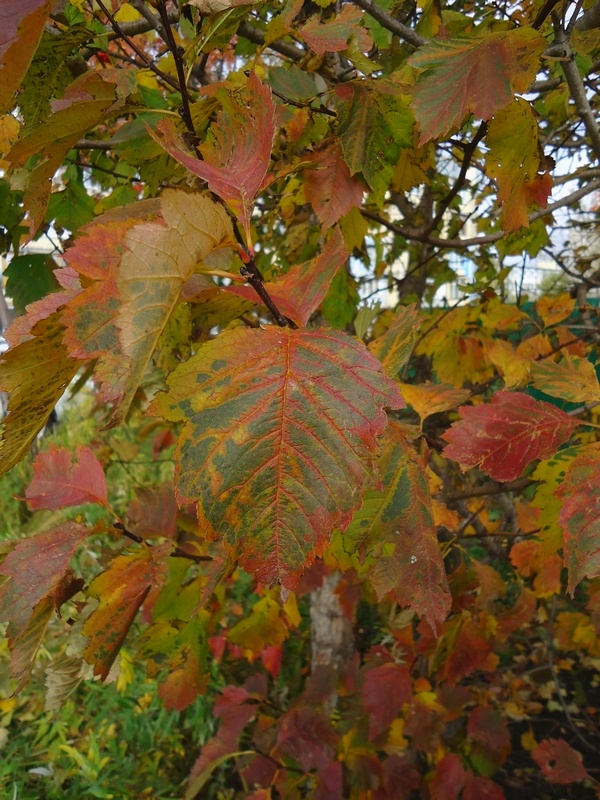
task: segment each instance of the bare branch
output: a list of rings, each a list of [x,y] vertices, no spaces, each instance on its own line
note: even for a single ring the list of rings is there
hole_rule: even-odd
[[[376,20],[385,28],[410,44],[416,48],[420,47],[427,44],[428,40],[422,37],[412,29],[397,20],[381,8],[372,0],[353,0],[354,4],[365,11]]]

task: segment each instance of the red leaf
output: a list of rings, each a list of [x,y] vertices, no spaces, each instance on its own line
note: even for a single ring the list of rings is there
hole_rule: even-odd
[[[460,127],[466,115],[470,113],[483,120],[489,120],[497,110],[507,105],[513,98],[515,91],[524,92],[535,78],[538,67],[538,58],[545,46],[545,40],[531,28],[520,29],[459,37],[431,42],[418,50],[408,61],[412,66],[427,71],[417,79],[412,106],[421,130],[419,146],[448,132],[453,128]]]
[[[459,409],[460,419],[443,436],[450,444],[444,449],[444,455],[457,461],[465,469],[479,466],[488,475],[498,481],[510,481],[519,478],[526,466],[534,460],[548,458],[567,440],[579,422],[549,403],[535,400],[524,393],[514,392],[499,392],[493,398],[491,403]]]
[[[443,668],[443,676],[450,684],[454,684],[463,678],[468,676],[485,665],[488,657],[492,650],[493,643],[484,639],[472,620],[467,618],[462,625],[453,645],[450,655]]]
[[[0,574],[9,578],[0,587],[0,620],[7,621],[18,630],[23,628],[28,622],[36,605],[42,599],[56,590],[67,572],[71,558],[83,541],[91,532],[88,528],[74,522],[66,522],[54,528],[27,539],[20,540],[6,557],[0,566]]]
[[[103,469],[93,452],[85,446],[77,446],[74,457],[69,451],[52,445],[47,452],[39,454],[33,465],[33,479],[26,491],[26,498],[31,509],[36,510],[44,509],[51,510],[87,503],[98,503],[108,508],[106,480]]]
[[[449,754],[437,763],[435,773],[429,785],[429,789],[431,800],[458,800],[461,791],[464,786],[466,778],[466,773],[460,757],[455,754]]]
[[[467,729],[467,734],[469,738],[469,758],[471,763],[480,775],[490,776],[500,768],[506,760],[511,749],[510,735],[505,721],[499,712],[491,708],[478,706],[470,713]]]
[[[216,92],[222,107],[211,130],[212,136],[200,149],[204,160],[196,159],[185,146],[172,123],[166,119],[158,125],[155,131],[147,130],[167,152],[189,170],[208,182],[210,189],[225,201],[239,219],[246,234],[246,244],[251,250],[250,219],[256,195],[270,182],[267,176],[275,130],[275,106],[270,89],[251,72],[246,88],[232,97],[224,90]]]
[[[394,383],[382,374],[379,362],[357,341],[336,331],[291,330],[272,326],[262,330],[230,329],[200,347],[197,354],[170,374],[168,392],[156,396],[150,412],[183,424],[176,453],[179,502],[197,502],[201,528],[215,537],[221,537],[240,563],[265,583],[281,582],[291,590],[304,568],[319,554],[335,528],[345,528],[360,497],[360,489],[371,477],[379,445],[378,438],[388,422],[383,407],[403,405]]]
[[[403,705],[411,702],[412,696],[412,684],[408,669],[390,662],[370,669],[366,672],[362,689],[362,702],[369,719],[369,739],[373,739],[387,730],[392,722],[397,716]]]
[[[470,772],[467,772],[465,785],[462,797],[462,800],[505,800],[505,796],[501,787],[487,777],[483,777],[477,776]]]
[[[136,497],[130,504],[127,515],[128,529],[141,538],[164,537],[174,540],[177,530],[177,505],[173,486],[166,483],[156,488],[142,487],[136,491]]]
[[[590,777],[583,765],[580,753],[576,751],[563,739],[551,739],[542,741],[530,754],[550,783],[567,784],[582,781]]]
[[[315,769],[320,771],[327,768],[334,757],[338,737],[333,728],[325,708],[299,705],[291,709],[281,718],[276,749],[297,761],[305,772]]]
[[[339,140],[335,140],[327,146],[309,155],[306,160],[315,165],[315,168],[308,168],[303,171],[304,191],[306,199],[311,203],[319,220],[324,227],[329,227],[336,223],[354,207],[360,206],[363,196],[364,188],[360,180],[352,176],[343,155]]]
[[[265,284],[267,291],[281,312],[299,326],[303,328],[324,299],[333,279],[342,265],[346,262],[348,254],[343,237],[337,226],[328,239],[320,255],[311,261],[293,267],[281,278]],[[256,302],[260,302],[253,287],[233,285],[226,288],[227,292]]]
[[[572,593],[579,582],[585,577],[594,578],[600,576],[600,498],[599,485],[600,443],[594,443],[586,446],[571,463],[563,481],[553,494],[563,502],[559,515],[559,522],[563,530],[564,563],[568,570],[568,591]]]

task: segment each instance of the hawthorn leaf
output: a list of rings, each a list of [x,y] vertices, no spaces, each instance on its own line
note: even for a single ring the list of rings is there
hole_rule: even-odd
[[[406,402],[415,410],[422,420],[433,414],[442,412],[457,407],[467,400],[470,394],[467,389],[459,389],[447,384],[433,384],[428,382],[421,385],[415,385],[400,383],[399,387]]]
[[[387,731],[390,725],[397,716],[403,705],[410,704],[412,697],[412,681],[407,667],[390,662],[373,667],[365,672],[361,695],[362,703],[369,720],[369,739],[373,739]]]
[[[529,208],[534,200],[541,208],[547,207],[547,200],[552,187],[552,180],[550,176],[537,174],[545,171],[541,163],[541,152],[538,123],[534,110],[526,100],[518,98],[505,107],[497,111],[489,124],[486,140],[488,151],[486,155],[486,173],[497,181],[498,189],[498,201],[502,207],[502,229],[506,232],[517,230],[522,226],[529,227]]]
[[[477,670],[484,667],[493,648],[493,643],[490,639],[488,632],[483,630],[473,622],[472,618],[463,612],[463,618],[460,622],[457,635],[451,638],[450,654],[442,670],[443,678],[453,685],[463,678],[467,677]]]
[[[553,297],[545,296],[536,301],[536,310],[543,322],[545,327],[549,327],[565,320],[570,317],[575,307],[576,299],[571,297],[569,293],[562,293]]]
[[[106,112],[115,100],[115,85],[104,80],[96,71],[87,71],[70,85],[60,101],[54,101],[53,113],[45,122],[18,141],[7,155],[13,170],[13,185],[25,191],[23,201],[29,215],[31,237],[37,231],[45,216],[51,190],[51,180],[69,151],[85,133],[104,119]],[[38,156],[30,171],[25,165],[31,156]]]
[[[326,768],[335,757],[335,748],[339,737],[332,726],[327,709],[321,706],[303,705],[299,704],[291,708],[283,715],[279,728],[276,747],[278,751],[294,759],[306,773],[313,769],[320,771]]]
[[[45,677],[46,692],[44,708],[45,712],[59,711],[67,700],[73,693],[82,681],[81,669],[83,663],[81,657],[61,656],[48,666]]]
[[[282,277],[272,282],[265,283],[265,287],[281,313],[303,328],[323,301],[337,272],[347,260],[348,254],[340,229],[335,227],[323,248],[321,253],[309,262],[294,266]],[[257,302],[258,298],[253,287],[233,285],[225,288],[227,292]]]
[[[57,312],[37,323],[32,330],[33,337],[10,349],[0,359],[0,390],[9,393],[8,414],[0,425],[0,475],[7,471],[24,457],[35,438],[45,424],[56,403],[79,368],[79,363],[69,357],[62,342],[64,329],[60,323]]]
[[[144,372],[179,298],[182,287],[202,260],[217,248],[233,246],[235,241],[231,222],[224,209],[208,197],[176,190],[165,190],[161,196],[161,220],[139,224],[129,230],[125,238],[125,249],[118,270],[117,286],[122,301],[116,319],[123,353],[130,360],[131,370],[127,380],[125,394],[115,420],[122,420],[129,409]]]
[[[266,646],[271,645],[278,647],[282,644],[288,636],[288,630],[282,618],[282,610],[279,604],[271,597],[265,596],[255,603],[250,614],[232,627],[229,632],[228,641],[259,654]]]
[[[488,777],[476,775],[468,771],[466,774],[465,785],[462,796],[462,800],[506,800],[504,792],[500,786]]]
[[[590,776],[584,766],[580,753],[572,748],[564,739],[550,739],[542,741],[530,754],[544,775],[550,783],[561,784],[568,784],[587,780]]]
[[[402,148],[412,148],[414,119],[401,88],[390,81],[381,79],[373,80],[367,79],[359,82],[349,82],[337,86],[335,91],[338,109],[338,133],[346,162],[352,176],[360,172],[372,190],[378,203],[382,203],[385,193],[389,188],[394,169],[399,159]]]
[[[269,328],[261,329],[229,329],[200,347],[198,353],[169,376],[169,392],[159,394],[150,406],[150,413],[183,424],[175,454],[177,489],[180,504],[198,501],[199,526],[214,537],[222,537],[231,554],[238,555],[242,566],[265,583],[280,582],[291,591],[300,574],[322,550],[335,527],[345,528],[360,497],[360,490],[372,477],[379,437],[387,423],[383,407],[399,408],[404,404],[394,384],[381,373],[381,366],[361,343],[339,332]]]
[[[469,761],[479,774],[490,777],[505,763],[511,749],[511,738],[505,721],[497,710],[489,707],[478,706],[470,713],[467,728]]]
[[[414,303],[410,305],[399,307],[390,326],[386,332],[369,343],[369,351],[380,360],[387,374],[396,379],[408,360],[413,349],[419,325],[419,313]]]
[[[141,606],[152,588],[159,588],[166,579],[166,560],[171,549],[171,544],[148,547],[143,545],[134,552],[115,556],[107,569],[93,580],[88,590],[89,596],[98,600],[98,605],[87,619],[83,627],[83,634],[90,639],[84,653],[85,660],[94,665],[94,674],[104,680],[108,675],[111,667]]]
[[[204,693],[208,680],[208,675],[206,667],[206,652],[205,635],[198,616],[194,616],[178,633],[176,638],[170,644],[165,664],[167,671],[167,675],[160,683],[158,693],[164,703],[166,708],[170,710],[181,711],[193,703],[200,694]]]
[[[9,625],[8,640],[10,652],[10,671],[11,677],[19,680],[14,693],[19,693],[27,681],[38,650],[44,636],[48,623],[60,606],[83,588],[84,583],[83,579],[75,579],[69,570],[60,580],[50,593],[40,599],[33,609],[26,626],[14,635],[14,629]]]
[[[442,758],[436,765],[435,769],[435,773],[429,785],[429,789],[431,800],[458,800],[460,794],[465,782],[466,774],[462,761],[459,755],[451,753]]]
[[[558,520],[563,532],[563,542],[564,562],[568,572],[568,591],[573,593],[576,587],[585,577],[592,578],[600,576],[600,496],[599,485],[600,443],[593,443],[585,446],[570,464],[563,480],[553,494],[562,502]]]
[[[0,114],[11,108],[14,103],[16,92],[36,50],[49,14],[55,4],[55,0],[4,0],[0,6]]]
[[[67,450],[53,445],[44,453],[39,454],[33,465],[33,479],[26,491],[26,499],[31,510],[48,509],[57,509],[87,503],[98,503],[109,508],[107,494],[106,480],[102,466],[92,451],[86,446],[77,446],[74,456]]]
[[[587,358],[572,358],[566,355],[558,364],[548,359],[533,363],[531,372],[533,385],[538,389],[549,395],[574,403],[580,403],[585,404],[600,401],[600,387],[594,366]]]
[[[337,139],[325,147],[314,152],[305,158],[312,168],[306,168],[303,172],[304,194],[313,207],[322,225],[327,228],[335,224],[354,207],[358,207],[362,203],[364,187],[358,178],[351,176],[350,171],[343,157],[341,146]]]
[[[409,60],[410,65],[424,72],[417,78],[412,105],[421,133],[419,146],[461,126],[465,117],[470,113],[483,120],[489,120],[498,110],[511,103],[515,92],[525,92],[535,79],[539,64],[539,57],[547,45],[545,41],[533,28],[521,27],[514,30],[474,34],[442,40],[438,39],[423,46]]]
[[[372,41],[366,30],[359,26],[364,13],[357,7],[350,5],[345,5],[335,17],[323,23],[317,15],[311,17],[298,31],[299,35],[316,55],[322,56],[327,52],[340,52],[347,49],[349,40],[353,36],[360,36],[360,50],[367,51],[372,47]]]
[[[275,129],[275,105],[270,88],[259,80],[255,73],[251,73],[246,88],[232,96],[224,90],[218,90],[216,94],[222,106],[210,131],[208,140],[199,148],[202,156],[202,161],[190,153],[177,133],[173,124],[166,120],[160,123],[155,130],[148,131],[168,153],[190,171],[207,181],[211,190],[225,201],[233,213],[240,221],[246,236],[246,244],[251,251],[250,219],[256,195],[270,182],[268,172]]]
[[[450,609],[451,601],[441,552],[438,544],[427,480],[423,465],[408,440],[402,426],[390,423],[380,462],[381,489],[367,491],[362,508],[356,513],[346,534],[349,541],[366,553],[367,575],[380,600],[388,595],[403,607],[410,607],[418,614],[424,616],[434,630],[446,617]]]
[[[551,404],[536,400],[521,392],[497,392],[489,404],[460,408],[459,412],[461,419],[441,436],[449,443],[444,450],[444,456],[458,462],[464,470],[478,466],[488,475],[498,481],[510,481],[519,478],[526,466],[534,460],[547,458],[566,442],[579,422]]]
[[[75,552],[90,532],[88,528],[78,523],[70,521],[26,539],[19,540],[0,566],[0,574],[9,579],[0,585],[0,620],[8,622],[16,633],[24,629],[31,618],[34,609],[40,601],[55,592],[67,574],[70,561]]]
[[[127,514],[127,528],[136,535],[142,538],[164,537],[170,539],[175,539],[177,532],[177,506],[174,488],[169,482],[155,488],[143,487],[137,488],[135,499],[131,501]]]

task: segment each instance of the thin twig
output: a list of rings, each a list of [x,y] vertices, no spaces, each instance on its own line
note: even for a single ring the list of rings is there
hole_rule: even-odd
[[[385,28],[418,49],[429,42],[413,30],[397,20],[380,7],[372,0],[353,0],[354,4],[365,11],[377,21]]]
[[[206,555],[197,555],[189,553],[178,546],[175,546],[169,555],[172,557],[177,557],[187,559],[197,563],[213,561],[212,556]],[[138,536],[130,531],[120,522],[116,522],[111,526],[115,529],[131,540],[139,544],[145,544],[150,547],[151,547],[143,538]]]
[[[189,133],[196,139],[196,134],[191,113],[189,95],[186,81],[185,68],[183,61],[183,48],[178,47],[173,34],[169,21],[167,10],[164,2],[160,2],[158,9],[164,28],[164,39],[173,56],[177,72],[178,78],[179,89],[182,99],[182,103],[181,114]]]

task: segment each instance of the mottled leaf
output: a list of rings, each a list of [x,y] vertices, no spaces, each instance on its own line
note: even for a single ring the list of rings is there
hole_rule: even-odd
[[[352,174],[361,173],[373,191],[378,202],[382,202],[385,193],[389,188],[393,172],[403,147],[413,147],[413,135],[414,119],[400,87],[381,79],[344,83],[336,88],[339,127],[338,131],[344,156]]]
[[[194,616],[178,633],[176,638],[170,644],[165,662],[167,673],[159,686],[158,693],[167,709],[181,711],[189,706],[205,691],[209,676],[207,669],[206,662],[204,634],[198,617]]]
[[[86,503],[99,503],[108,507],[106,479],[101,465],[94,454],[88,447],[80,446],[76,448],[74,456],[66,449],[52,446],[46,452],[38,455],[33,466],[33,479],[26,491],[26,498],[29,505],[33,510],[46,509],[56,509]]]
[[[306,198],[312,205],[322,225],[327,228],[336,223],[354,207],[358,207],[362,203],[364,187],[361,181],[351,175],[345,160],[338,140],[335,140],[324,148],[316,151],[308,156],[305,160],[314,166],[303,171],[304,192]]]
[[[171,548],[171,544],[150,547],[142,546],[134,552],[116,556],[105,571],[95,578],[88,590],[89,596],[98,600],[98,606],[87,619],[83,628],[83,634],[90,639],[84,654],[85,660],[94,665],[94,674],[105,680],[114,661],[140,608],[152,587],[160,587],[166,578],[166,560]]]
[[[34,54],[49,14],[55,4],[55,0],[3,0],[0,7],[0,113],[10,109],[14,102],[14,96]]]
[[[115,99],[115,85],[103,80],[97,72],[87,71],[67,89],[62,99],[53,104],[53,113],[45,122],[15,144],[7,156],[13,170],[20,169],[14,173],[13,182],[25,190],[24,205],[29,215],[31,236],[35,233],[44,219],[51,189],[51,180],[68,152],[86,132],[100,122]],[[30,171],[24,166],[31,156],[39,156]]]
[[[460,408],[459,413],[461,418],[442,437],[450,443],[443,452],[446,457],[456,460],[465,470],[478,466],[488,475],[498,481],[510,481],[520,477],[526,466],[534,460],[549,457],[568,439],[579,422],[549,403],[538,401],[525,394],[517,392],[500,392],[493,396],[492,403]]]
[[[271,597],[265,596],[255,603],[249,615],[231,628],[228,635],[228,640],[234,644],[237,644],[246,649],[259,653],[268,645],[280,646],[288,636],[288,630],[282,618],[282,610],[279,604]]]
[[[42,320],[32,328],[33,337],[10,349],[0,360],[0,390],[9,393],[8,414],[0,425],[0,473],[4,473],[22,459],[28,451],[31,444],[47,420],[56,403],[79,368],[79,363],[69,357],[62,342],[64,329],[58,319],[58,312],[46,319]]]
[[[419,325],[419,315],[416,305],[399,307],[388,330],[369,344],[369,351],[381,361],[386,372],[391,378],[398,378],[400,372],[408,360],[413,349]]]
[[[529,209],[534,201],[541,207],[545,208],[552,185],[551,177],[537,174],[545,171],[542,166],[538,124],[535,112],[526,100],[518,98],[504,108],[497,111],[489,124],[486,142],[489,149],[486,155],[486,173],[496,180],[498,188],[498,201],[502,207],[502,229],[507,232],[516,230],[522,226],[529,227]]]
[[[367,554],[367,575],[381,600],[386,594],[403,606],[408,606],[425,617],[433,629],[444,620],[450,609],[451,602],[441,553],[434,524],[428,485],[423,465],[400,426],[394,423],[389,428],[380,462],[382,490],[368,490],[362,507],[355,515],[346,534],[352,542]]]
[[[576,458],[570,464],[563,481],[553,494],[563,503],[559,515],[559,522],[563,531],[563,543],[564,559],[568,572],[568,590],[572,593],[577,585],[586,577],[592,578],[600,576],[600,443],[593,443],[584,447]]]
[[[548,781],[557,784],[569,784],[585,780],[590,777],[582,762],[581,754],[575,750],[563,739],[549,739],[543,741],[532,751],[531,755]]]
[[[272,282],[265,283],[265,287],[281,313],[301,327],[305,326],[324,299],[336,273],[347,260],[348,254],[343,237],[337,226],[328,239],[321,253],[309,262],[294,266],[282,277]],[[226,291],[241,297],[258,301],[256,293],[252,287],[234,285],[227,287]]]
[[[505,762],[511,750],[511,739],[506,723],[499,711],[493,708],[478,706],[470,713],[467,728],[469,761],[479,774],[487,776],[493,775]]]
[[[314,16],[300,28],[299,35],[308,45],[314,53],[321,56],[328,52],[339,52],[347,49],[351,36],[361,36],[361,50],[366,51],[370,49],[372,42],[366,30],[359,25],[363,15],[362,11],[353,5],[345,5],[335,17],[323,23],[318,16]]]
[[[531,370],[533,386],[549,395],[574,403],[592,403],[600,400],[600,385],[593,365],[587,358],[571,358],[567,355],[561,361],[557,363],[547,359],[534,363]]]
[[[412,66],[423,71],[415,86],[412,106],[421,131],[420,145],[461,126],[466,114],[471,113],[482,120],[489,120],[497,111],[510,103],[515,92],[525,92],[536,77],[539,58],[547,43],[534,29],[522,27],[513,30],[469,35],[444,40],[438,39],[420,48],[408,61]]]
[[[270,327],[263,330],[230,329],[201,347],[196,355],[170,375],[168,393],[159,394],[150,407],[153,414],[184,423],[176,452],[178,495],[181,503],[198,501],[198,514],[202,530],[224,539],[232,553],[239,554],[241,565],[265,583],[278,581],[291,590],[303,569],[319,554],[335,527],[345,528],[360,497],[360,489],[371,478],[379,437],[387,424],[383,406],[400,407],[403,401],[394,385],[380,373],[380,365],[360,343],[338,332],[295,330]]]
[[[39,602],[53,593],[59,587],[67,572],[72,556],[90,532],[89,528],[74,522],[65,522],[53,529],[19,541],[0,565],[0,574],[9,579],[0,586],[0,620],[9,622],[16,632],[25,628]]]
[[[270,89],[251,72],[246,88],[232,96],[224,90],[217,91],[217,95],[222,107],[209,133],[209,138],[200,148],[202,160],[193,156],[179,138],[173,125],[165,120],[151,133],[170,155],[192,172],[207,181],[212,191],[224,200],[241,223],[246,235],[246,244],[251,250],[250,219],[257,193],[269,183],[268,171],[275,128],[275,106]]]

